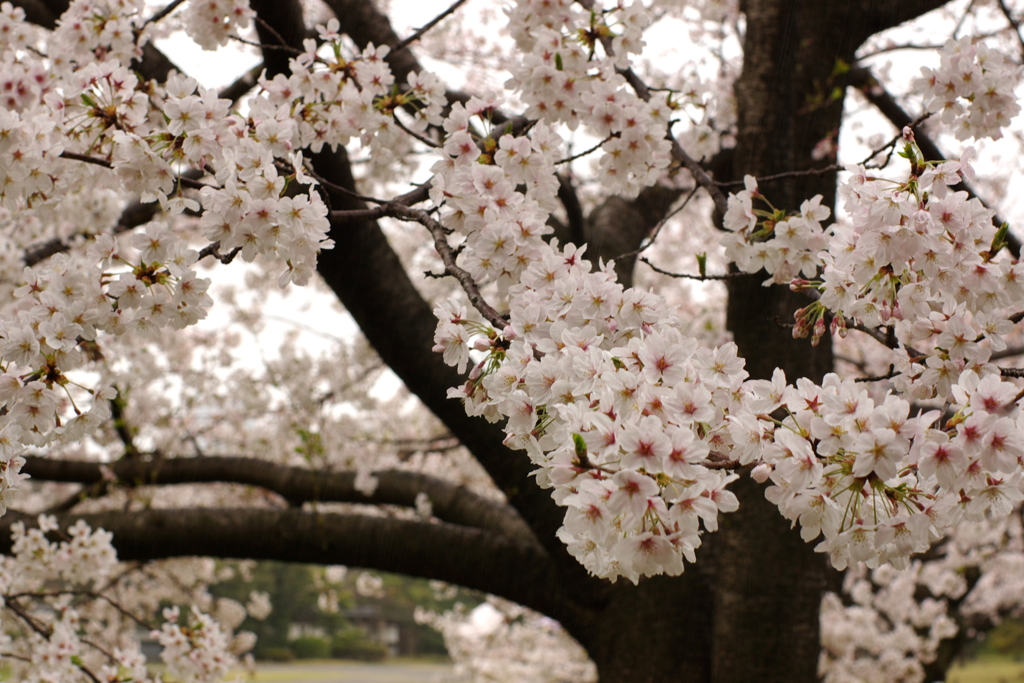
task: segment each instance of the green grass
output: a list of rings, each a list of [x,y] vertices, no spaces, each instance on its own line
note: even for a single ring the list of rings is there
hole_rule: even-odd
[[[1024,662],[1016,662],[1005,659],[980,659],[969,662],[965,667],[955,666],[948,672],[946,683],[1024,683]]]

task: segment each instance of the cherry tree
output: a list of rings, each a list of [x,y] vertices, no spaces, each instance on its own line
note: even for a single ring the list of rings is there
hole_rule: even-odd
[[[127,0],[30,0],[0,5],[0,155],[5,307],[0,312],[0,479],[4,652],[26,680],[144,680],[136,631],[152,631],[171,675],[186,681],[219,680],[253,642],[236,626],[273,608],[256,592],[247,604],[210,598],[207,587],[222,577],[209,559],[279,559],[401,572],[485,591],[516,626],[501,639],[552,652],[563,628],[594,661],[564,649],[564,666],[539,668],[602,681],[916,681],[940,679],[964,642],[1020,608],[1022,472],[1020,336],[1024,289],[1019,241],[997,212],[1009,176],[985,177],[1001,149],[1016,151],[1023,8],[1004,2],[823,3],[774,1],[667,3],[518,0],[490,19],[469,20],[461,0],[403,39],[384,10],[365,0],[145,3]],[[326,292],[342,305],[363,335],[334,336],[324,354],[308,352],[295,336],[257,364],[241,349],[273,319],[263,302],[301,285]],[[229,43],[256,48],[262,62],[219,92],[203,86],[156,46],[178,29],[211,55]],[[667,25],[688,47],[653,57],[644,39]],[[405,386],[393,395],[374,391],[386,366]],[[470,75],[452,84],[426,67],[458,65]],[[474,665],[477,676],[524,675],[522,668]],[[929,57],[911,67],[887,55],[912,51]],[[458,616],[431,620],[456,638]],[[430,411],[410,410],[409,393]]]

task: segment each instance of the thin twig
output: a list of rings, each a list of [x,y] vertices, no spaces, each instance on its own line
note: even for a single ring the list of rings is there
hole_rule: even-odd
[[[504,329],[509,324],[484,298],[472,276],[456,264],[456,254],[447,240],[447,229],[439,222],[433,219],[427,211],[416,209],[400,204],[383,206],[390,217],[417,222],[426,227],[433,237],[436,250],[441,257],[448,273],[457,279],[474,307],[498,330]]]
[[[723,215],[728,211],[728,200],[722,191],[699,163],[687,154],[670,131],[666,130],[666,136],[672,145],[672,155],[678,161],[693,175],[696,180],[710,195],[718,211]],[[616,72],[623,76],[639,97],[646,102],[651,99],[651,91],[641,78],[630,68],[624,69],[616,68]],[[614,55],[612,48],[612,40],[608,37],[603,37],[601,41],[605,52],[610,56]],[[577,0],[583,8],[593,11],[594,7],[594,0]]]
[[[67,151],[63,151],[60,155],[61,158],[65,158],[99,166],[112,170],[114,168],[111,162],[101,158],[91,156]],[[209,186],[196,180],[179,175],[175,179],[176,184],[184,186],[193,189],[202,189]]]
[[[272,26],[262,18],[257,15],[255,21],[277,39],[280,45],[301,55],[303,51],[291,47],[289,42]]]
[[[472,276],[456,264],[456,253],[447,240],[448,230],[440,223],[431,217],[429,212],[421,209],[413,209],[409,205],[427,198],[428,183],[411,192],[371,209],[347,210],[330,211],[328,217],[332,223],[340,223],[389,217],[407,221],[417,222],[427,228],[434,240],[435,249],[441,257],[447,273],[457,279],[473,305],[492,325],[499,329],[504,329],[508,323],[484,298]]]
[[[998,4],[1002,12],[1010,25],[1013,29],[1016,36],[1021,47],[1021,53],[1024,57],[1024,37],[1021,33],[1021,26],[1019,21],[1013,17],[1010,10],[1006,4],[1005,0],[998,0]]]
[[[639,260],[648,266],[657,273],[676,278],[683,278],[701,281],[726,280],[747,276],[747,273],[731,273],[720,275],[697,275],[681,273],[676,273],[664,270],[654,265],[645,257],[641,257]]]
[[[855,378],[854,381],[858,383],[873,382],[888,380],[898,376],[900,373],[896,371],[894,365],[890,364],[889,369],[885,375],[877,376],[870,376]]]
[[[588,155],[600,149],[604,143],[616,137],[615,135],[610,135],[585,151],[573,155],[559,160],[555,162],[555,165],[565,164]]]
[[[888,348],[895,349],[900,347],[891,332],[891,328],[886,328],[884,332],[876,328],[871,328],[861,323],[856,322],[852,319],[846,318],[846,324],[847,328],[867,334]],[[904,345],[903,347],[911,359],[918,358],[925,358],[928,354],[923,354],[913,347]]]
[[[902,50],[937,50],[943,47],[941,44],[935,45],[906,43],[894,44],[881,47],[858,56],[856,61],[861,61],[873,57],[890,52]]]
[[[436,149],[442,149],[443,145],[424,136],[410,129],[405,125],[404,125],[396,114],[393,116],[393,120],[399,128],[411,136],[430,147]]]
[[[35,593],[20,593],[6,596],[7,600],[21,598],[58,597],[64,595],[80,595],[104,601],[111,605],[114,609],[140,626],[147,630],[152,630],[153,626],[135,615],[108,596],[93,591],[85,590],[68,589],[66,590],[57,590]]]
[[[243,44],[259,48],[261,50],[274,50],[286,52],[297,55],[300,55],[304,53],[303,51],[288,45],[282,45],[266,44],[248,40],[236,35],[230,35],[229,38],[230,39]]]
[[[958,21],[951,36],[955,41],[967,18],[973,10],[976,0],[970,0],[970,1]]]
[[[143,23],[143,27],[147,26],[150,24],[158,22],[176,10],[185,0],[174,0]]]
[[[53,633],[40,624],[25,611],[15,600],[10,600],[4,605],[22,619],[31,629],[44,638],[49,639]],[[74,664],[87,675],[95,683],[101,683],[100,679],[88,668],[80,663]]]
[[[219,250],[220,246],[220,241],[216,241],[200,250],[197,262],[208,256],[212,256],[222,263],[226,265],[231,263],[241,250],[241,247],[237,247],[228,253],[223,255]]]
[[[343,186],[333,183],[317,173],[310,168],[303,165],[304,172],[323,186],[331,190],[336,191],[349,197],[365,202],[380,205],[388,204],[389,200],[359,194]],[[290,164],[286,164],[282,162],[275,162],[279,167],[288,169],[289,176],[293,170]],[[398,201],[397,199],[391,201]]]
[[[889,158],[903,136],[902,131],[885,144],[875,149],[857,165],[865,166],[869,168],[883,168],[888,165]],[[765,183],[777,180],[797,177],[822,175],[843,170],[844,166],[839,164],[831,164],[820,168],[784,172],[755,178],[758,184]],[[874,166],[867,166],[871,160],[886,150],[891,150],[885,162]],[[916,127],[931,116],[931,112],[925,112],[908,124],[912,127]],[[741,180],[716,182],[717,186],[724,187],[743,185],[745,181]]]
[[[393,55],[407,48],[409,45],[418,40],[428,31],[441,21],[459,8],[467,0],[457,0],[440,14],[415,31],[412,35],[401,41],[392,49],[391,54]]]
[[[684,209],[695,195],[700,186],[696,184],[691,191],[680,205],[662,218],[658,223],[646,243],[637,249],[620,255],[615,258],[616,261],[631,256],[638,255],[652,246],[666,223],[673,217]]]

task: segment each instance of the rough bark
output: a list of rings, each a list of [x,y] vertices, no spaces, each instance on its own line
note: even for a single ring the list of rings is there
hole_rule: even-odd
[[[124,486],[154,486],[219,482],[256,486],[278,494],[290,504],[343,502],[376,505],[415,507],[418,493],[426,493],[431,503],[433,516],[445,522],[491,531],[526,545],[540,546],[529,529],[511,506],[481,496],[462,486],[421,473],[393,470],[374,472],[377,484],[372,493],[367,494],[356,488],[356,472],[332,472],[285,466],[255,458],[214,456],[163,459],[149,456],[139,459],[123,459],[105,466],[97,462],[61,460],[28,455],[22,471],[37,481],[71,482],[89,485],[104,482],[106,470]]]
[[[715,566],[712,682],[719,683],[747,681],[796,683],[816,681],[820,647],[818,616],[825,569],[824,559],[805,543],[764,497],[764,488],[745,478],[733,484],[741,509],[726,518],[714,540]],[[845,81],[837,60],[851,64],[862,32],[848,29],[856,23],[856,4],[809,1],[751,0],[746,3],[747,32],[745,38],[743,71],[735,85],[738,113],[738,131],[733,176],[762,175],[809,168],[814,162],[810,153],[819,140],[838,131],[841,119]],[[790,383],[803,376],[818,380],[833,368],[829,339],[813,348],[806,339],[792,339],[793,312],[810,301],[784,287],[763,287],[764,273],[730,281],[727,322],[752,377],[769,378],[776,367],[783,368]],[[836,175],[831,174],[783,180],[764,189],[773,205],[796,210],[802,201],[820,193],[831,206],[834,202]]]
[[[383,360],[477,457],[546,550],[477,528],[368,517],[318,514],[296,510],[205,510],[67,515],[113,531],[121,559],[141,560],[190,554],[349,564],[436,578],[502,595],[558,618],[585,647],[598,665],[602,683],[684,681],[701,683],[806,682],[817,680],[819,596],[826,579],[824,563],[763,498],[763,489],[747,479],[734,484],[742,509],[723,518],[720,532],[707,536],[697,565],[676,578],[662,577],[611,586],[586,576],[554,536],[563,514],[533,481],[526,458],[503,447],[501,429],[465,414],[460,405],[444,396],[461,378],[430,351],[435,320],[375,221],[335,224],[331,235],[338,247],[322,254],[318,270],[355,319]],[[734,178],[810,168],[813,145],[838,129],[848,75],[835,67],[838,59],[851,64],[856,49],[866,36],[944,4],[936,0],[824,2],[820,0],[746,0],[745,62],[735,90],[739,117],[737,146],[731,160]],[[784,368],[790,381],[802,376],[818,379],[833,366],[828,339],[816,348],[789,335],[793,311],[809,302],[783,288],[762,288],[757,276],[735,280],[729,288],[728,322],[753,377],[769,377],[774,367]],[[590,231],[636,244],[665,210],[609,198],[590,218]],[[355,44],[395,44],[398,38],[385,17],[367,0],[329,0]],[[793,210],[816,193],[834,202],[835,174],[784,180],[765,188],[775,205]],[[252,7],[290,44],[298,46],[305,32],[298,1],[256,0]],[[344,151],[315,155],[314,165],[331,183],[357,190]],[[410,49],[389,56],[398,80],[419,67]],[[267,49],[264,62],[270,77],[287,69],[287,53]],[[330,193],[331,209],[361,209],[364,205],[343,192]],[[0,552],[9,552],[9,516],[0,525]],[[22,0],[37,11],[62,0]],[[470,517],[445,511],[446,519],[472,525]],[[278,38],[261,26],[261,42],[274,45]],[[408,505],[408,490],[392,499]],[[168,472],[144,475],[168,481]],[[291,493],[305,501],[309,488]],[[382,480],[382,503],[390,484]]]
[[[554,613],[571,623],[579,611],[560,591],[557,571],[549,559],[534,546],[483,531],[454,525],[369,516],[322,513],[295,509],[277,510],[200,508],[196,509],[139,510],[128,513],[114,511],[92,514],[65,514],[57,517],[62,529],[81,519],[94,528],[102,528],[113,533],[113,544],[121,561],[148,561],[175,557],[202,556],[239,559],[269,559],[326,564],[344,564],[437,579],[502,596],[546,613]],[[0,520],[0,554],[12,553],[11,527],[17,520],[13,513]]]

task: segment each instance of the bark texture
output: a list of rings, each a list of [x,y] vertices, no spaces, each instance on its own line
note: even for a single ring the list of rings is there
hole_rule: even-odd
[[[826,577],[824,562],[764,498],[763,489],[746,477],[733,485],[741,503],[740,512],[724,516],[720,532],[706,536],[697,561],[680,577],[611,584],[588,577],[554,535],[564,514],[534,482],[526,455],[504,448],[501,428],[466,416],[460,403],[446,399],[446,390],[462,381],[431,349],[435,320],[377,223],[366,219],[332,226],[336,248],[321,254],[318,271],[360,326],[378,354],[480,462],[509,501],[503,506],[427,478],[384,472],[375,499],[361,500],[349,475],[298,472],[249,459],[206,458],[188,462],[133,461],[114,464],[114,472],[123,482],[158,484],[216,481],[262,486],[295,503],[334,500],[409,506],[419,491],[429,492],[440,524],[382,518],[321,514],[302,509],[158,511],[70,516],[113,531],[121,558],[134,561],[197,554],[349,564],[446,580],[514,599],[560,620],[597,662],[602,683],[810,683],[817,680],[819,604]],[[745,0],[745,59],[735,90],[738,113],[737,149],[720,157],[716,178],[737,179],[811,168],[814,145],[838,131],[855,51],[866,37],[943,4],[935,0]],[[793,312],[810,301],[782,287],[762,288],[763,275],[730,282],[727,321],[752,376],[767,378],[777,366],[784,369],[790,383],[802,376],[818,380],[833,367],[828,338],[817,347],[791,337]],[[614,258],[636,249],[678,196],[672,191],[650,189],[637,201],[611,196],[585,217],[567,180],[560,195],[569,215],[566,230],[589,240],[589,258]],[[396,45],[399,37],[371,0],[328,0],[344,31],[360,48],[369,43]],[[254,0],[262,43],[300,46],[306,32],[299,0]],[[828,174],[786,179],[761,187],[775,205],[792,210],[817,193],[832,206],[837,177]],[[94,485],[102,478],[98,466],[31,459],[28,467],[34,478]],[[314,155],[314,168],[329,181],[351,191],[358,190],[344,150]],[[36,22],[53,25],[63,0],[21,0]],[[387,57],[399,82],[419,67],[411,48]],[[268,78],[287,71],[287,52],[268,49],[264,55]],[[329,195],[331,209],[363,209],[365,204],[337,190]],[[161,54],[146,54],[140,67],[156,75],[170,64]],[[9,552],[9,516],[0,527],[0,552]],[[621,277],[631,277],[632,257],[619,264]]]

